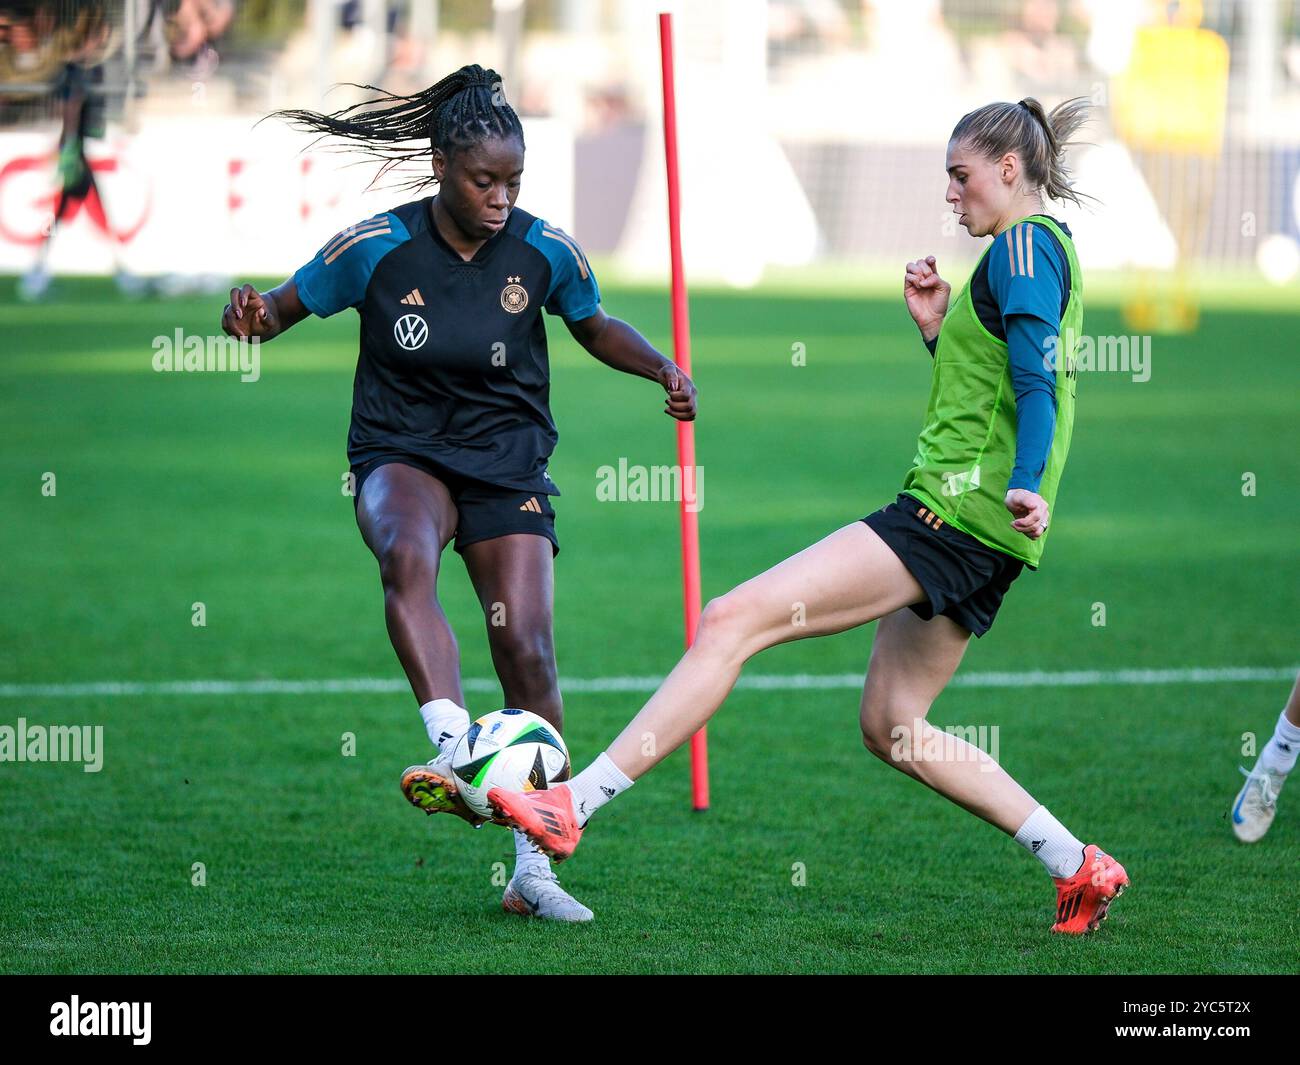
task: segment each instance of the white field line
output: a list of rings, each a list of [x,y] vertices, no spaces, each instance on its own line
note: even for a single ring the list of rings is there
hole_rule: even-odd
[[[367,694],[407,692],[407,683],[399,678],[345,678],[341,679],[305,679],[129,681],[0,684],[0,699],[107,697]],[[951,687],[994,688],[1132,686],[1253,682],[1284,682],[1294,680],[1300,666],[1275,667],[1242,667],[1005,672],[975,672],[958,674],[951,683]],[[784,691],[860,689],[864,674],[837,674],[742,675],[736,687],[742,690]],[[618,676],[590,678],[560,678],[560,689],[567,694],[619,692],[651,693],[662,683],[663,677]],[[496,680],[466,677],[462,686],[469,692],[488,693],[500,690]]]

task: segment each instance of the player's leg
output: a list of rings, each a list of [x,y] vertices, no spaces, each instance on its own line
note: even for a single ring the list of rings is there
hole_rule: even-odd
[[[47,262],[55,232],[61,223],[72,220],[82,203],[74,191],[65,184],[60,187],[53,214],[50,219],[48,231],[43,235],[37,249],[36,259],[29,271],[20,279],[18,291],[21,298],[28,300],[39,300],[49,288],[50,280]]]
[[[558,686],[553,633],[553,542],[541,535],[512,534],[474,542],[461,550],[483,611],[494,668],[502,686],[506,706],[526,709],[546,719],[563,733],[563,705]]]
[[[93,174],[88,168],[88,189],[84,202],[88,216],[95,227],[109,243],[114,263],[114,272],[116,283],[120,291],[127,295],[134,296],[142,294],[144,287],[143,281],[129,272],[122,263],[123,245],[118,235],[110,225],[102,192]]]
[[[709,603],[702,614],[696,640],[652,698],[608,748],[609,757],[632,781],[639,777],[671,753],[707,722],[730,692],[745,662],[763,649],[794,640],[836,633],[862,625],[924,597],[921,587],[899,559],[869,527],[856,521]]]
[[[448,757],[454,741],[470,724],[461,686],[457,643],[436,595],[441,553],[456,529],[457,510],[447,486],[423,470],[398,462],[390,462],[366,471],[358,490],[356,519],[363,538],[377,560],[384,593],[385,617],[389,636],[418,703],[431,742]],[[476,821],[456,796],[449,772],[434,759],[429,765],[408,767],[401,777],[402,791],[413,804],[429,813],[448,812]]]
[[[553,542],[542,534],[514,533],[460,545],[460,539],[485,525],[484,510],[500,511],[500,507],[478,507],[472,498],[462,495],[462,529],[457,542],[483,609],[494,666],[502,687],[506,706],[526,709],[541,716],[563,733],[563,709],[557,679],[553,634]],[[559,884],[548,859],[522,832],[515,830],[515,870],[503,896],[503,907],[509,912],[555,920],[578,922],[592,920],[593,912],[566,892]],[[507,503],[516,514],[506,514],[507,523],[518,514],[515,500]]]
[[[970,632],[944,615],[924,620],[905,607],[882,618],[877,626],[860,711],[860,724],[865,745],[874,755],[1012,836],[1038,805],[986,752],[953,735],[932,727],[926,718],[933,702],[954,675],[971,637]],[[1077,870],[1081,850],[1069,872]]]
[[[441,697],[463,704],[457,643],[436,595],[441,553],[455,531],[458,512],[446,485],[426,472],[395,461],[375,468],[364,481],[358,495],[356,519],[363,538],[377,560],[384,593],[385,616],[390,639],[420,705]]]
[[[1111,901],[1127,887],[1127,873],[1112,857],[1075,837],[1043,806],[1033,799],[991,756],[960,737],[932,727],[926,719],[932,704],[954,675],[972,632],[943,614],[924,620],[908,608],[882,618],[877,628],[861,705],[860,723],[865,744],[874,755],[1007,833],[1039,859],[1057,886],[1057,919],[1053,931],[1072,933],[1092,932],[1105,918]]]
[[[1295,766],[1300,750],[1300,677],[1298,677],[1270,738],[1261,751],[1255,767],[1250,771],[1242,770],[1247,778],[1238,794],[1232,810],[1232,826],[1235,835],[1244,842],[1256,842],[1266,834],[1275,816],[1278,798],[1288,775]]]
[[[710,719],[733,687],[744,662],[764,648],[792,640],[835,633],[861,625],[925,597],[920,585],[890,548],[865,524],[857,521],[707,604],[694,643],[649,701],[594,764],[575,778],[569,789],[555,789],[557,801],[573,801],[578,828],[597,809],[670,754]],[[567,854],[576,843],[576,832],[552,846],[553,854]],[[501,797],[511,807],[505,815],[533,816],[508,796]]]

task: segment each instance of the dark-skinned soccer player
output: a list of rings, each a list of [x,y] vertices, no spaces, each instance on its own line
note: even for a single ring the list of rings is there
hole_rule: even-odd
[[[561,318],[583,349],[612,368],[657,382],[666,395],[665,412],[679,421],[695,418],[696,390],[690,379],[626,323],[605,314],[589,263],[572,236],[515,206],[524,168],[523,125],[502,94],[497,73],[468,65],[422,92],[406,98],[387,94],[329,115],[297,110],[279,113],[298,128],[357,143],[390,165],[428,157],[437,192],[364,220],[329,239],[313,260],[268,293],[247,285],[232,289],[221,325],[229,335],[272,339],[313,313],[324,318],[352,306],[360,315],[360,344],[348,444],[359,530],[379,563],[388,632],[438,754],[428,763],[409,767],[400,780],[407,799],[428,813],[449,812],[480,824],[458,794],[449,768],[451,752],[470,723],[461,683],[457,642],[438,600],[437,581],[443,550],[451,542],[463,559],[484,611],[491,654],[507,706],[531,710],[562,731],[563,713],[553,646],[553,558],[558,549],[551,497],[560,494],[546,470],[558,436],[549,408],[549,368],[542,308]],[[593,913],[561,888],[545,856],[516,832],[516,866],[502,903],[511,912],[564,921],[589,921]]]

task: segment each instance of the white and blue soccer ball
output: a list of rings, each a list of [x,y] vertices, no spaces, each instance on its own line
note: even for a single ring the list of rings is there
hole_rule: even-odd
[[[471,810],[483,817],[493,816],[486,797],[491,788],[520,792],[546,789],[552,785],[569,779],[571,769],[568,751],[557,730],[541,717],[526,710],[507,708],[477,718],[458,742],[452,754],[451,768],[459,792]]]

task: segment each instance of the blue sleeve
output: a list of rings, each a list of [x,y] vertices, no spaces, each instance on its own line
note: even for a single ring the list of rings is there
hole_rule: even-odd
[[[1035,317],[1018,313],[1005,320],[1010,357],[1010,368],[1016,403],[1017,428],[1015,464],[1007,488],[1022,488],[1037,493],[1053,441],[1056,414],[1055,375],[1045,368],[1044,355],[1054,350],[1051,341],[1058,329]]]
[[[548,312],[572,322],[589,318],[599,309],[600,295],[597,283],[584,254],[572,237],[539,218],[530,228],[524,240],[537,248],[547,259],[551,268],[550,286],[543,303]]]
[[[410,238],[404,223],[392,213],[384,213],[344,229],[325,244],[311,261],[298,269],[293,276],[302,303],[314,316],[328,317],[348,307],[357,307],[362,303],[371,277],[379,261],[390,251]]]
[[[1010,371],[1016,403],[1017,428],[1015,465],[1007,489],[1020,488],[1038,492],[1054,436],[1056,408],[1055,371],[1044,358],[1052,351],[1060,326],[1060,310],[1068,288],[1068,269],[1061,251],[1046,230],[1031,223],[1020,223],[998,237],[990,253],[989,284],[1002,316],[1009,352]]]

